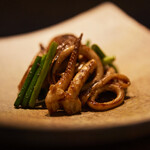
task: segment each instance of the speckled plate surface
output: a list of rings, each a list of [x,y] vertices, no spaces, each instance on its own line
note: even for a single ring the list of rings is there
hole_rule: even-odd
[[[92,142],[105,142],[127,138],[132,138],[145,135],[150,133],[150,108],[150,60],[149,58],[150,54],[150,31],[130,17],[112,3],[105,3],[66,21],[51,27],[47,28],[31,33],[8,37],[4,38],[0,38],[0,84],[1,82],[0,91],[0,127],[2,134],[7,129],[13,130],[17,138],[23,134],[31,138],[26,138],[30,141],[39,141],[39,139],[46,139],[47,136],[49,139],[38,142],[49,142],[53,144],[57,142],[61,144],[67,144],[66,138],[70,144],[85,144],[89,139]],[[89,39],[94,43],[99,44],[106,54],[112,55],[116,56],[116,63],[121,73],[127,75],[131,81],[131,86],[129,87],[127,95],[130,97],[121,106],[111,110],[102,112],[90,112],[92,111],[83,112],[79,115],[67,116],[61,115],[50,117],[49,118],[47,109],[31,109],[33,110],[15,109],[13,105],[17,95],[17,86],[28,65],[39,49],[39,42],[46,46],[52,37],[64,33],[72,33],[78,36],[83,32],[83,42]],[[38,138],[32,138],[32,136],[40,137]]]

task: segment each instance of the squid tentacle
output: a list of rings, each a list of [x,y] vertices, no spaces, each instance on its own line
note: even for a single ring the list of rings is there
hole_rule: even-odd
[[[77,40],[75,44],[74,50],[73,51],[71,55],[65,72],[58,82],[54,85],[54,84],[51,85],[45,100],[46,105],[49,111],[49,114],[53,114],[52,113],[57,111],[59,109],[60,105],[59,101],[64,98],[65,94],[64,96],[65,91],[72,79],[74,75],[75,70],[75,66],[78,55],[79,48],[81,39],[82,37],[82,33],[81,35]]]
[[[95,60],[97,64],[96,70],[96,74],[93,80],[87,83],[83,86],[82,91],[86,90],[90,87],[95,83],[100,80],[103,76],[104,75],[104,71],[102,63],[100,59],[96,53],[91,49],[85,45],[81,45],[80,48],[79,53],[83,55],[89,59],[95,59]]]
[[[62,102],[63,107],[65,111],[69,114],[73,114],[77,113],[81,111],[81,102],[78,97],[79,93],[85,82],[88,78],[91,73],[93,72],[97,65],[95,60],[93,59],[91,60],[84,65],[80,71],[76,74],[71,83],[68,89],[65,94],[65,98]]]
[[[104,71],[103,66],[101,61],[97,55],[93,50],[88,47],[84,45],[81,45],[79,50],[79,54],[80,54],[86,57],[88,60],[95,59],[97,63],[96,74],[96,75],[93,80],[87,83],[82,87],[82,91],[86,90],[96,82],[100,80],[102,77],[104,73]],[[56,74],[57,69],[60,67],[61,63],[64,59],[64,58],[68,57],[71,53],[73,51],[72,46],[62,51],[60,55],[59,56],[59,60],[58,58],[56,63],[55,61],[56,66],[55,64],[54,67],[52,71],[53,73],[53,79],[55,83],[54,74]]]
[[[72,53],[74,49],[74,45],[70,45],[72,46],[66,48],[66,49],[61,52],[56,62],[54,63],[52,71],[52,79],[55,84],[56,82],[56,78],[55,80],[57,70],[63,61]]]

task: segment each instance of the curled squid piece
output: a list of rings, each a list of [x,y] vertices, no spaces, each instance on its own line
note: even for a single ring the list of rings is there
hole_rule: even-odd
[[[59,55],[59,57],[58,57],[56,62],[54,64],[52,70],[52,79],[55,84],[56,82],[56,75],[58,68],[59,70],[60,65],[62,65],[62,62],[72,53],[74,49],[74,45],[70,45],[72,46],[68,47],[62,51]]]
[[[95,77],[91,81],[87,83],[82,87],[82,91],[85,90],[86,90],[96,82],[100,80],[102,77],[104,73],[104,71],[102,63],[97,54],[91,49],[85,45],[81,45],[79,49],[79,55],[81,55],[87,58],[87,60],[95,59],[94,60],[96,61],[97,65],[96,69],[96,73]],[[63,61],[72,53],[73,49],[74,46],[72,45],[70,46],[65,49],[60,53],[58,58],[54,64],[52,70],[52,76],[53,82],[56,82],[56,74],[57,70],[61,67]],[[80,65],[80,69],[82,65],[83,66],[81,63]]]
[[[92,90],[93,91],[99,88],[100,88],[105,85],[109,83],[110,82],[116,82],[116,85],[117,83],[120,87],[125,89],[126,88],[130,85],[130,81],[128,77],[122,74],[116,73],[112,73],[114,74],[107,75],[99,81],[93,85]]]
[[[57,112],[60,107],[60,100],[62,100],[63,99],[65,95],[64,96],[65,91],[70,83],[74,75],[76,62],[77,60],[78,54],[80,43],[82,37],[82,33],[81,35],[77,40],[75,44],[74,49],[71,55],[66,69],[65,72],[58,82],[56,84],[52,84],[50,87],[47,95],[45,101],[47,107],[50,115],[55,112]]]
[[[96,70],[96,74],[94,78],[92,79],[93,80],[87,83],[83,86],[82,91],[86,90],[91,86],[98,81],[103,77],[104,71],[102,63],[97,54],[91,49],[85,45],[81,45],[80,48],[79,53],[86,57],[86,58],[90,60],[90,59],[94,59],[96,61],[97,65]]]
[[[91,90],[91,92],[86,98],[88,106],[96,110],[105,110],[113,108],[120,105],[124,100],[125,93],[124,89],[126,89],[130,84],[130,80],[124,75],[116,73],[109,72],[106,76],[94,85],[93,86]],[[110,91],[116,93],[116,98],[107,102],[100,103],[95,100],[98,96],[100,94],[106,91]]]
[[[108,84],[114,83],[120,87],[120,88],[125,89],[131,84],[129,78],[126,76],[122,74],[116,73],[114,73],[112,69],[110,69],[103,78],[94,84],[86,93],[81,96],[81,100],[83,105],[85,104],[90,97],[90,96],[94,94],[96,90],[97,90]]]
[[[94,70],[97,66],[96,62],[93,58],[92,60],[88,61],[75,76],[71,82],[71,83],[68,89],[65,94],[65,98],[62,102],[63,107],[66,112],[71,115],[77,113],[81,112],[81,102],[78,96],[81,89],[88,78],[90,74],[92,74]]]
[[[123,103],[125,94],[124,90],[117,85],[113,84],[108,84],[110,85],[106,85],[101,88],[100,88],[93,93],[87,102],[88,106],[95,110],[99,111],[103,111],[106,110],[111,109],[118,106],[122,103]],[[103,102],[101,103],[96,101],[97,96],[103,92],[105,91],[110,91],[116,93],[116,95],[117,95],[115,99],[112,100],[107,102]]]
[[[58,72],[59,68],[62,68],[62,62],[69,56],[70,56],[74,49],[75,44],[78,38],[72,34],[63,34],[65,35],[61,35],[57,36],[51,40],[48,47],[49,47],[52,42],[54,41],[59,44],[58,45],[55,57],[53,60],[52,64],[51,71],[49,71],[48,79],[47,79],[50,84],[52,84],[50,83],[56,84],[57,80],[56,79],[57,70]],[[65,68],[67,66],[66,64]]]

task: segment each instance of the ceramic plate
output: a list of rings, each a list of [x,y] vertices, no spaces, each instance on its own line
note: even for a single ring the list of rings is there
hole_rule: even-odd
[[[149,60],[150,52],[150,31],[145,27],[134,20],[112,3],[105,3],[90,10],[61,23],[38,31],[20,35],[2,38],[0,38],[0,83],[0,121],[1,133],[11,130],[11,133],[14,133],[19,140],[22,135],[26,135],[24,137],[28,142],[47,143],[54,145],[57,143],[62,145],[71,144],[84,144],[96,142],[100,142],[100,143],[124,139],[129,139],[149,134],[150,132],[150,108],[150,59]],[[15,109],[13,105],[18,92],[17,86],[33,57],[39,51],[39,43],[41,43],[45,46],[47,46],[51,38],[64,33],[72,33],[78,36],[83,32],[83,42],[90,39],[92,43],[98,43],[107,55],[116,55],[116,63],[121,73],[127,75],[131,81],[131,85],[128,89],[127,94],[129,98],[125,100],[124,104],[119,107],[108,111],[100,112],[87,111],[77,115],[70,116],[60,115],[49,117],[47,109]],[[8,137],[6,133],[7,139],[11,138],[12,134]]]

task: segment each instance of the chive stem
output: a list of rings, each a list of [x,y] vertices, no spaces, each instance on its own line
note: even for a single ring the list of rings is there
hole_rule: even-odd
[[[90,40],[87,40],[85,45],[89,47],[90,47],[90,42],[91,44]]]
[[[27,89],[28,89],[28,87],[36,71],[38,67],[38,63],[40,62],[41,58],[40,56],[37,56],[31,68],[31,70],[30,70],[28,75],[20,91],[16,100],[14,104],[15,107],[18,108],[20,104],[21,104]]]
[[[36,99],[37,99],[41,89],[43,83],[45,79],[51,64],[53,59],[56,52],[56,51],[58,44],[56,42],[52,42],[52,43],[49,48],[49,50],[47,54],[46,59],[44,63],[43,67],[40,74],[35,86],[30,99],[29,103],[29,107],[33,108],[35,107]]]
[[[107,56],[105,54],[98,45],[94,44],[90,47],[99,55],[97,56],[99,56],[101,60],[105,57]]]
[[[111,63],[115,60],[115,56],[107,56],[102,59],[104,60],[102,60],[104,65],[111,64],[113,64]]]
[[[118,71],[117,67],[113,64],[113,62],[115,59],[115,57],[113,56],[106,56],[105,54],[98,45],[94,44],[91,46],[91,50],[92,48],[100,58],[103,64],[104,65],[108,65],[114,68],[114,69],[117,73]]]
[[[31,82],[29,86],[23,99],[23,101],[21,105],[24,109],[25,108],[28,106],[28,103],[30,99],[32,93],[35,85],[39,76],[43,66],[46,56],[45,54],[44,56],[42,56],[41,62],[38,69],[37,69]]]

